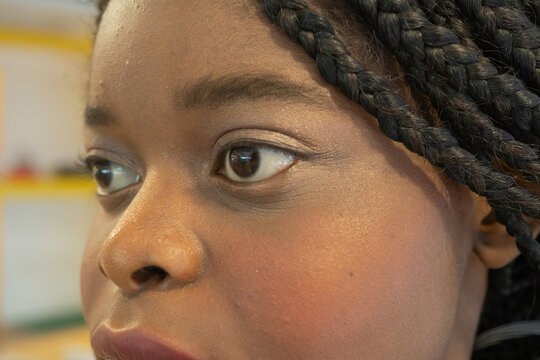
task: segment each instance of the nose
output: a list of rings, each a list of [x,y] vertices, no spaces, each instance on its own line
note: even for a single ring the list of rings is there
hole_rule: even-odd
[[[147,213],[134,210],[124,214],[102,244],[98,254],[97,265],[100,271],[123,291],[131,295],[152,289],[162,291],[177,289],[196,282],[203,275],[205,252],[202,244],[196,235],[176,217],[167,217],[161,210],[159,216],[151,216]]]

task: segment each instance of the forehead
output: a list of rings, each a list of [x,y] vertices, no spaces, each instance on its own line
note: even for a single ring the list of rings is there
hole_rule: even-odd
[[[175,88],[209,75],[216,76],[243,73],[277,73],[297,82],[326,85],[318,76],[316,65],[302,49],[287,38],[278,28],[273,25],[264,13],[261,4],[254,0],[154,0],[150,1],[136,0],[112,0],[103,18],[96,39],[91,78],[89,104],[102,106],[113,103],[116,109],[143,105],[150,102],[156,105],[168,101]],[[146,100],[138,105],[124,103],[129,99],[140,98],[143,93]]]

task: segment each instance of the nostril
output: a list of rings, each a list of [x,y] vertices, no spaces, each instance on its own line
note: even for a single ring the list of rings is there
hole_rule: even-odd
[[[153,266],[146,266],[135,271],[131,276],[132,280],[136,282],[140,286],[152,281],[153,282],[159,282],[166,278],[168,274],[162,267],[151,265]]]

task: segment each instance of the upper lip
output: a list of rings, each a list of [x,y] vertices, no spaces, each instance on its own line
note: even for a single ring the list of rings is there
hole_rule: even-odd
[[[141,331],[135,330],[126,330],[116,331],[104,326],[100,326],[93,334],[91,338],[92,346],[98,359],[115,360],[149,359],[154,360],[196,360],[194,357],[164,344]]]

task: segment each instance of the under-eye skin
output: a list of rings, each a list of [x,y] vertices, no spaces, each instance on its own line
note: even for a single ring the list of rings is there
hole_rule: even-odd
[[[140,182],[141,180],[141,176],[131,169],[125,166],[98,156],[93,155],[86,158],[85,162],[87,166],[92,173],[94,179],[97,185],[97,195],[101,197],[107,197],[126,189]]]

